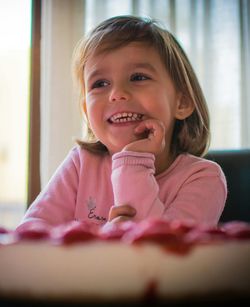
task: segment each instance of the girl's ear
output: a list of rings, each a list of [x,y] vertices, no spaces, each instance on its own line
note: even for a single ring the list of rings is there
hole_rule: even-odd
[[[186,97],[182,94],[180,94],[178,99],[177,102],[175,116],[176,119],[183,120],[188,117],[192,114],[195,108],[193,101]]]

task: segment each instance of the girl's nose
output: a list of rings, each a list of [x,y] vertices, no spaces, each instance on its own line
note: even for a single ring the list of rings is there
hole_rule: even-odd
[[[124,87],[121,86],[113,88],[110,94],[110,101],[113,102],[126,101],[130,99],[130,95],[129,91]]]

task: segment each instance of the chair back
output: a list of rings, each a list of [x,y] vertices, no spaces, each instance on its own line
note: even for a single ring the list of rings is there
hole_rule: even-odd
[[[228,192],[228,196],[226,202],[225,208],[223,212],[221,217],[220,222],[226,222],[236,220],[250,222],[250,149],[243,149],[241,150],[213,150],[209,151],[205,158],[217,162],[221,167],[225,175],[227,180]]]

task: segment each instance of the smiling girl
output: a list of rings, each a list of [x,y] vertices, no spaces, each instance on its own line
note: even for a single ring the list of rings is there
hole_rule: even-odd
[[[30,227],[34,224],[56,225],[73,220],[91,222],[100,225],[128,220],[139,221],[152,217],[201,223],[217,224],[224,208],[227,192],[225,177],[220,167],[215,163],[202,158],[209,146],[209,117],[206,103],[198,81],[186,55],[172,34],[160,27],[153,20],[129,16],[118,16],[106,20],[99,25],[85,38],[79,42],[74,55],[75,74],[80,86],[81,102],[89,134],[74,147],[46,186],[28,210],[19,228]]]

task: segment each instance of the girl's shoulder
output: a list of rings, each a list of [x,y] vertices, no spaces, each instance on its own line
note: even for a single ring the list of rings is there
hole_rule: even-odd
[[[186,153],[181,155],[181,158],[183,166],[186,166],[186,168],[194,171],[202,171],[206,173],[207,175],[224,176],[223,170],[219,164],[213,161],[207,159],[203,157],[198,157],[191,154]]]
[[[168,175],[179,174],[183,174],[190,175],[196,173],[202,174],[208,176],[215,176],[224,177],[224,174],[220,166],[220,165],[213,161],[200,157],[198,157],[188,153],[183,153],[179,155],[176,158],[167,170],[163,173],[157,176],[162,177]]]
[[[75,145],[69,152],[68,154],[68,158],[72,160],[75,165],[78,166],[83,164],[96,163],[110,163],[110,156],[107,154],[99,154],[93,153],[84,148],[79,145]]]

